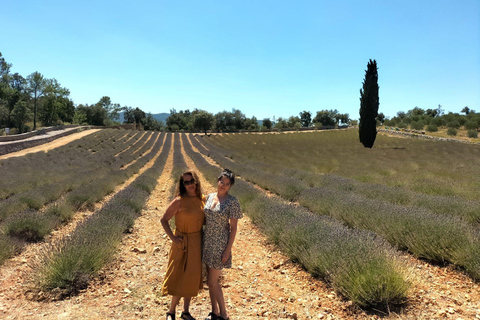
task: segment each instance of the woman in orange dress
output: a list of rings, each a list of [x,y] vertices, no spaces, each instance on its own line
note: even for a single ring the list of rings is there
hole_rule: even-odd
[[[172,295],[172,300],[166,319],[169,320],[175,320],[176,307],[182,297],[184,298],[184,309],[181,315],[181,319],[190,320],[196,320],[189,314],[189,309],[191,298],[197,295],[202,286],[202,238],[203,234],[202,230],[205,220],[204,209],[204,199],[202,194],[200,181],[194,172],[189,171],[182,174],[178,182],[178,187],[176,196],[167,209],[161,220],[162,225],[166,233],[172,241],[172,244],[169,255],[169,261],[162,289],[162,293]],[[172,231],[168,222],[175,216],[175,232]]]

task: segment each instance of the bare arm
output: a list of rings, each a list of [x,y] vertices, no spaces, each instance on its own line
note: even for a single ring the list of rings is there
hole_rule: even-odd
[[[226,248],[222,255],[222,263],[226,263],[230,255],[233,245],[236,235],[237,231],[238,219],[229,219],[230,229],[230,231],[229,240]]]
[[[166,233],[171,240],[178,243],[182,241],[181,237],[174,236],[169,224],[169,220],[175,216],[175,214],[179,211],[181,202],[180,203],[180,198],[175,198],[170,204],[161,219],[161,223]]]

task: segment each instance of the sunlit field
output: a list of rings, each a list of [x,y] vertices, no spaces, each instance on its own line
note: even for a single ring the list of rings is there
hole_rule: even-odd
[[[400,186],[406,189],[431,195],[453,196],[473,200],[477,200],[480,189],[480,146],[453,142],[447,142],[391,137],[379,134],[372,149],[365,149],[358,140],[358,130],[350,130],[303,133],[263,134],[227,134],[211,136],[210,140],[223,149],[234,159],[238,157],[267,164],[265,168],[275,174],[284,169],[298,169],[314,173],[333,174],[363,182],[393,186]]]

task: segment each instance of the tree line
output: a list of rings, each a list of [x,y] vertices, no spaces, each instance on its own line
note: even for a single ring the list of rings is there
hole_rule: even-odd
[[[291,116],[287,118],[280,117],[272,120],[269,117],[259,121],[255,116],[250,118],[237,109],[232,109],[232,111],[222,111],[214,114],[204,110],[194,109],[193,111],[187,110],[176,111],[172,109],[169,116],[166,121],[166,129],[170,131],[201,131],[206,133],[208,131],[225,132],[240,131],[248,131],[294,129],[309,127],[313,125],[317,127],[324,126],[334,126],[341,123],[346,124],[350,122],[349,114],[341,114],[336,110],[326,110],[318,111],[313,119],[310,111],[301,111],[298,116]]]
[[[385,117],[383,113],[379,113],[377,119],[377,125],[383,125],[389,127],[393,127],[405,129],[422,130],[430,132],[435,132],[442,127],[447,128],[447,134],[452,135],[456,135],[459,129],[462,127],[467,131],[467,135],[472,138],[478,137],[478,130],[480,127],[480,114],[466,106],[458,113],[449,112],[445,113],[441,105],[438,105],[438,107],[434,109],[423,109],[417,106],[406,112],[403,111],[397,112],[396,116],[389,118]]]
[[[104,96],[95,104],[80,104],[76,106],[70,97],[70,90],[64,87],[54,78],[48,79],[41,72],[36,71],[25,77],[17,73],[11,73],[12,64],[8,63],[0,51],[0,128],[9,128],[11,133],[21,133],[37,129],[38,126],[52,126],[70,123],[75,124],[106,126],[120,124],[119,119],[120,113],[123,112],[124,118],[124,123],[141,123],[146,130],[163,130],[164,126],[162,122],[155,119],[151,114],[147,114],[140,109],[121,105],[111,101],[110,97]]]
[[[172,109],[165,123],[154,118],[152,114],[146,113],[139,108],[135,108],[114,103],[109,96],[104,96],[96,103],[75,105],[70,96],[70,90],[64,87],[54,78],[50,79],[36,71],[25,77],[17,73],[11,73],[12,64],[8,63],[0,52],[0,128],[11,128],[10,133],[21,133],[37,129],[38,126],[51,126],[69,123],[102,126],[107,126],[120,124],[120,114],[123,113],[123,123],[131,123],[142,124],[145,130],[194,131],[246,131],[294,129],[309,127],[313,125],[317,127],[351,123],[349,115],[340,113],[336,110],[320,110],[313,118],[311,112],[307,111],[300,112],[298,116],[292,116],[288,118],[280,117],[272,120],[267,118],[260,121],[255,117],[248,118],[240,110],[224,111],[214,114],[207,111],[198,109],[177,111]]]

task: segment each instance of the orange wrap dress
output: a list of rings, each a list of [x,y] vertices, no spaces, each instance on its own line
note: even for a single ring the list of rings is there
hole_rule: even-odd
[[[203,233],[202,229],[205,220],[204,209],[204,200],[197,197],[181,196],[181,203],[179,211],[175,215],[175,226],[174,235],[184,238],[181,244],[172,243],[169,255],[169,260],[162,291],[163,295],[169,294],[174,296],[189,297],[196,296],[202,287],[202,239]]]

